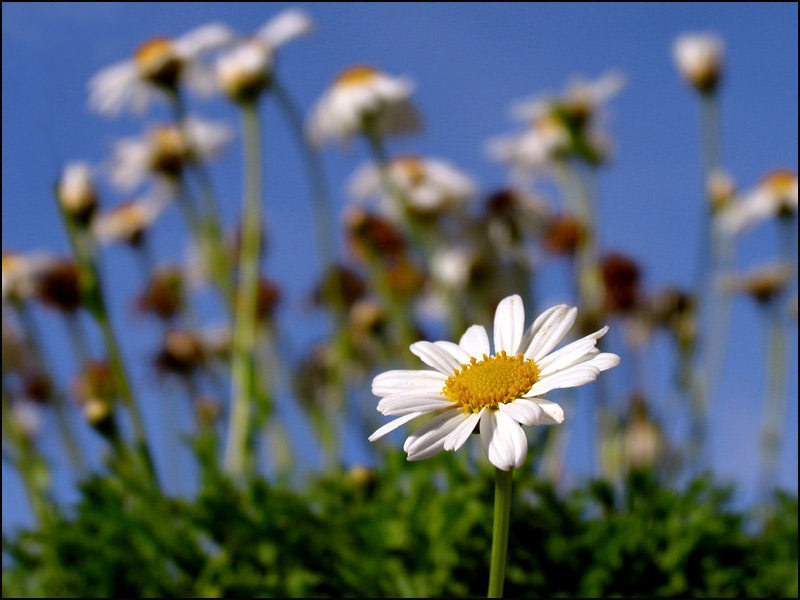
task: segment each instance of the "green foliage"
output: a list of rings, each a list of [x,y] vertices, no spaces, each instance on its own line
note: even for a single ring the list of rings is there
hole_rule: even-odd
[[[483,596],[487,587],[493,490],[492,472],[473,469],[463,457],[448,454],[410,466],[400,452],[390,454],[378,470],[355,469],[313,479],[302,493],[258,479],[242,491],[213,475],[194,500],[166,498],[146,484],[135,486],[112,475],[90,479],[83,484],[80,504],[34,531],[24,531],[4,540],[3,596],[118,597],[184,596],[189,597],[298,597],[307,596],[434,597]],[[757,518],[729,509],[731,491],[714,486],[707,478],[697,479],[680,492],[660,485],[649,473],[636,473],[617,486],[598,481],[564,495],[520,469],[515,475],[506,595],[510,597],[713,596],[798,596],[798,498],[779,494],[769,515]]]

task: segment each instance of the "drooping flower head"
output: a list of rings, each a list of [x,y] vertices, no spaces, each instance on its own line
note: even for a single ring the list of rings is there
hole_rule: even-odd
[[[207,94],[214,90],[214,81],[210,67],[201,61],[204,54],[229,44],[235,39],[234,33],[223,24],[213,23],[193,29],[178,38],[154,37],[139,46],[132,58],[109,66],[96,73],[89,82],[89,107],[98,113],[115,116],[127,109],[140,114],[147,108],[153,98],[164,92],[174,92],[180,84],[186,84],[197,92]]]
[[[56,193],[57,199],[64,211],[77,221],[83,223],[88,222],[97,207],[98,201],[98,196],[91,167],[86,162],[71,162],[66,164],[56,185]]]
[[[318,145],[329,139],[334,139],[343,143],[356,134],[376,133],[382,136],[396,135],[417,131],[421,126],[421,119],[410,98],[415,86],[408,78],[390,76],[369,65],[357,65],[342,71],[316,104],[308,125],[308,134],[311,141]]]
[[[271,19],[253,35],[240,41],[232,48],[221,55],[217,62],[216,68],[219,87],[231,98],[237,101],[252,100],[269,85],[273,67],[275,50],[286,43],[309,33],[313,28],[313,21],[304,11],[294,8],[282,12]]]
[[[760,182],[749,191],[743,194],[740,199],[732,201],[722,210],[718,212],[717,226],[725,233],[729,235],[736,235],[766,220],[777,217],[789,218],[797,214],[798,208],[798,181],[797,174],[791,171],[780,169],[767,174]]]
[[[486,329],[478,324],[470,327],[457,344],[445,341],[414,343],[410,350],[434,370],[398,370],[382,373],[373,379],[372,392],[381,398],[377,408],[383,415],[399,417],[371,434],[370,441],[374,441],[406,423],[426,414],[434,415],[405,440],[404,448],[409,460],[421,460],[444,450],[457,451],[478,426],[482,443],[492,464],[503,470],[522,466],[527,454],[527,439],[520,425],[542,425],[563,423],[564,413],[559,405],[543,397],[552,390],[579,386],[596,379],[599,373],[619,364],[619,356],[595,349],[598,340],[607,332],[607,327],[554,351],[576,320],[577,310],[561,304],[542,313],[526,331],[524,327],[525,314],[521,298],[515,294],[500,302],[495,313],[493,354]]]
[[[145,234],[161,213],[165,207],[165,201],[154,198],[144,198],[139,200],[124,202],[105,212],[99,213],[92,222],[92,232],[98,240],[104,243],[125,243],[135,246],[141,242]]]

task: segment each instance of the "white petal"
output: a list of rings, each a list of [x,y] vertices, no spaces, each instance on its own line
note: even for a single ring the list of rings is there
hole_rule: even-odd
[[[473,357],[480,359],[485,355],[487,356],[491,355],[490,343],[486,329],[480,325],[473,325],[467,329],[460,339],[459,344],[463,349]]]
[[[191,30],[174,41],[175,49],[182,57],[191,59],[197,56],[201,53],[218,48],[233,42],[236,36],[234,32],[226,26],[220,23],[211,23]]]
[[[583,361],[580,359],[587,354],[587,361],[591,356],[590,351],[596,346],[597,340],[603,336],[608,331],[608,327],[606,326],[596,332],[578,340],[546,356],[539,361],[537,361],[537,365],[540,371],[540,377],[546,376]]]
[[[438,372],[423,370],[392,370],[377,375],[372,381],[372,393],[381,397],[388,396],[392,394],[410,391],[417,391],[421,393],[433,393],[440,392],[444,387],[447,377]]]
[[[410,412],[429,412],[444,408],[453,408],[454,402],[439,394],[426,394],[422,395],[416,392],[397,394],[382,399],[377,406],[378,411],[387,416],[398,416],[406,414]]]
[[[440,414],[424,424],[411,435],[406,441],[403,448],[408,454],[408,460],[421,460],[442,451],[446,437],[466,418],[461,409],[453,409]]]
[[[306,12],[296,8],[292,8],[283,11],[271,19],[258,31],[257,36],[265,39],[274,47],[278,47],[294,39],[310,32],[313,28],[313,22]]]
[[[529,358],[528,354],[532,351],[531,344],[537,334],[545,324],[550,322],[554,318],[554,315],[560,315],[569,308],[566,304],[562,304],[550,308],[546,310],[537,317],[529,328],[525,332],[521,341],[521,348],[525,348],[525,355]]]
[[[412,413],[396,419],[384,425],[374,432],[368,439],[371,443],[372,442],[380,438],[415,418],[420,416],[425,413]]]
[[[516,355],[523,335],[524,327],[524,307],[520,295],[512,295],[502,300],[498,305],[495,313],[494,326],[494,346],[495,354],[505,351],[508,355]]]
[[[485,410],[485,408],[477,413],[473,413],[467,416],[458,426],[445,440],[443,448],[448,451],[456,451],[467,441],[477,425],[481,415]]]
[[[521,403],[529,403],[537,407],[540,411],[540,419],[535,425],[553,425],[562,423],[565,419],[564,411],[561,406],[556,403],[543,398],[518,399],[514,404]]]
[[[452,375],[454,371],[461,368],[460,363],[448,352],[430,342],[421,341],[415,343],[410,346],[410,350],[424,362],[429,366],[434,368],[448,376]]]
[[[536,382],[532,387],[525,395],[526,398],[543,395],[554,389],[558,389],[576,387],[595,380],[600,372],[597,367],[583,363],[569,368]]]
[[[527,451],[527,440],[524,433],[518,423],[512,418],[500,411],[487,411],[483,412],[480,422],[481,432],[481,440],[490,462],[496,467],[506,471],[513,467],[518,467],[522,465],[525,459]]]
[[[457,344],[446,341],[438,341],[433,344],[450,353],[455,360],[461,365],[469,364],[472,356]]]
[[[620,364],[621,360],[618,355],[611,353],[601,353],[582,364],[590,365],[597,368],[601,372],[617,366]]]
[[[563,338],[574,323],[577,315],[577,309],[573,307],[563,311],[554,312],[548,320],[544,322],[539,330],[535,335],[528,349],[525,353],[525,357],[537,361],[546,356]]]
[[[541,424],[542,415],[542,411],[538,404],[529,401],[523,398],[515,400],[514,402],[499,404],[498,408],[502,412],[512,418],[520,424],[529,426]]]

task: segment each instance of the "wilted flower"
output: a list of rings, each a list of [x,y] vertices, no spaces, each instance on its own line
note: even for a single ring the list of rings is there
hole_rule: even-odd
[[[114,145],[109,167],[112,181],[124,190],[134,189],[150,176],[165,178],[170,181],[179,175],[187,164],[194,162],[203,162],[218,155],[233,136],[231,129],[226,125],[190,117],[185,120],[181,127],[174,125],[163,125],[150,128],[143,135],[119,140]]]
[[[194,332],[188,329],[172,328],[164,332],[162,346],[157,355],[155,361],[160,371],[181,376],[190,376],[194,371],[204,367],[206,360],[206,355],[200,337]]]
[[[543,312],[525,332],[522,298],[515,295],[500,301],[495,314],[493,355],[485,328],[476,324],[467,330],[458,344],[442,341],[432,343],[423,341],[411,345],[411,351],[435,370],[388,371],[374,378],[372,392],[382,398],[377,407],[383,415],[400,417],[375,431],[369,439],[374,441],[413,419],[432,412],[434,416],[407,438],[404,447],[409,460],[421,460],[444,450],[454,451],[462,446],[476,427],[480,426],[481,440],[491,463],[503,471],[522,466],[527,454],[527,439],[520,425],[555,424],[563,422],[565,414],[559,405],[544,398],[545,393],[555,389],[580,386],[596,379],[600,372],[620,364],[618,355],[599,352],[595,347],[598,339],[606,333],[607,327],[553,352],[575,321],[578,310],[561,304]]]
[[[796,215],[798,208],[798,179],[796,173],[786,170],[776,170],[764,177],[753,189],[746,193],[739,199],[731,203],[719,213],[717,224],[721,230],[730,235],[735,235],[761,222],[771,218]]]
[[[345,214],[346,227],[349,235],[350,246],[355,255],[367,259],[374,254],[387,259],[392,259],[405,254],[406,242],[402,235],[389,220],[355,207],[350,207]]]
[[[640,270],[638,264],[632,259],[619,253],[611,253],[603,258],[601,266],[601,272],[606,294],[606,304],[609,311],[616,312],[626,312],[636,307],[639,301],[639,288]]]
[[[78,221],[84,223],[90,219],[97,206],[98,198],[91,167],[86,162],[72,162],[65,165],[56,187],[57,198],[64,211]]]
[[[311,31],[313,24],[310,18],[305,12],[298,9],[290,9],[280,13],[271,19],[252,36],[241,41],[234,47],[220,56],[217,63],[217,74],[219,85],[228,96],[237,101],[252,100],[269,85],[273,64],[275,50],[280,46]]]
[[[172,265],[160,265],[153,270],[144,290],[138,299],[137,306],[142,312],[150,312],[164,320],[170,320],[177,317],[185,304],[184,275],[180,268]]]
[[[11,251],[5,251],[2,255],[2,301],[25,301],[31,298],[37,291],[37,281],[40,274],[58,260],[52,255],[42,252],[38,252],[27,254],[22,254]]]
[[[318,145],[331,138],[345,143],[355,134],[395,135],[417,131],[422,126],[419,114],[410,100],[415,85],[405,77],[392,77],[368,65],[359,65],[347,69],[339,74],[317,103],[310,118],[307,129],[310,140]]]
[[[208,66],[203,64],[200,59],[206,53],[231,43],[235,37],[234,33],[222,24],[214,23],[196,28],[177,38],[155,37],[142,44],[131,59],[106,67],[93,76],[89,83],[89,107],[98,112],[113,116],[128,108],[139,114],[146,109],[154,95],[165,92],[174,93],[180,84],[185,84],[200,93],[211,93],[214,88],[213,76]]]
[[[71,259],[54,258],[41,267],[36,275],[36,296],[44,304],[54,309],[69,313],[77,310],[82,304],[82,296],[80,284],[80,271],[75,261]]]
[[[690,84],[703,93],[712,93],[716,88],[721,76],[724,50],[723,42],[718,36],[708,33],[693,33],[680,35],[673,44],[673,55],[679,70],[683,76]]]
[[[80,374],[73,386],[76,397],[83,408],[84,416],[91,425],[102,430],[107,423],[112,414],[113,407],[116,397],[115,387],[112,373],[108,363],[101,361],[91,361],[84,365]]]
[[[357,201],[375,197],[379,200],[382,213],[402,220],[404,210],[419,216],[434,216],[462,206],[468,198],[475,193],[475,185],[472,180],[445,161],[434,159],[426,159],[412,155],[404,155],[391,160],[387,166],[386,176],[388,181],[384,181],[380,167],[374,164],[369,164],[360,168],[351,179],[350,193]],[[399,198],[402,202],[402,206],[396,205]]]
[[[563,214],[554,217],[550,220],[544,232],[543,241],[544,247],[551,253],[557,255],[573,255],[579,246],[583,241],[586,235],[585,226],[580,220],[573,216],[568,214]]]

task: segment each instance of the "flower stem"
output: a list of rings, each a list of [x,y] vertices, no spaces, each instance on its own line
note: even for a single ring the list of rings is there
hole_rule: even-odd
[[[245,196],[242,215],[242,236],[232,355],[232,404],[225,458],[225,471],[234,479],[241,480],[245,474],[251,437],[253,412],[255,343],[257,329],[256,316],[259,275],[261,231],[261,204],[262,200],[261,183],[261,126],[255,102],[241,103],[244,137],[245,173]]]
[[[494,518],[489,585],[487,598],[502,598],[504,586],[509,532],[513,468],[505,471],[496,467],[495,476],[495,491]]]

